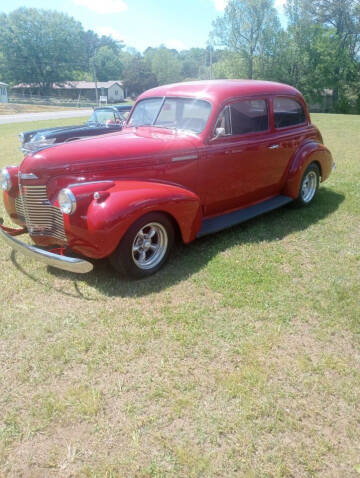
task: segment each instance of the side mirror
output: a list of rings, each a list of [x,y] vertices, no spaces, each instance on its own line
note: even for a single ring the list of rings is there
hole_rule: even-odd
[[[213,138],[214,140],[218,138],[226,135],[225,128],[221,127],[215,129],[215,134]]]

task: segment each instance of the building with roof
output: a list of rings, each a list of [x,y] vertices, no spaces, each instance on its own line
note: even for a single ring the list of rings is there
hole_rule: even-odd
[[[0,83],[0,103],[8,103],[8,91],[9,85],[5,83],[1,82]]]
[[[113,103],[124,101],[125,93],[123,85],[121,81],[113,80],[114,81],[98,82],[95,86],[95,82],[83,81],[71,81],[59,84],[54,84],[51,90],[51,96],[55,96],[62,98],[77,100],[86,99],[94,101],[96,100],[96,85],[98,92],[98,97],[106,98],[106,102]],[[19,84],[11,88],[12,90],[17,96],[30,96],[38,94],[38,88],[36,85],[26,84]]]

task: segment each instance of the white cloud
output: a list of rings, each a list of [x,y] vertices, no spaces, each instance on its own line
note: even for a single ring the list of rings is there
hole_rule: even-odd
[[[228,2],[228,0],[213,0],[214,5],[216,9],[216,10],[220,11],[224,11]]]
[[[121,35],[119,31],[112,27],[108,26],[104,26],[102,27],[97,27],[95,30],[95,32],[99,34],[100,36],[104,35],[105,36],[109,36],[113,38],[114,40],[119,41],[124,41],[124,37],[122,36]]]
[[[127,3],[123,0],[74,0],[75,4],[87,7],[89,9],[101,14],[118,13],[122,12],[128,9]]]

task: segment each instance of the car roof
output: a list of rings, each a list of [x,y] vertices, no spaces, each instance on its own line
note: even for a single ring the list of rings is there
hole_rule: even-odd
[[[113,106],[108,106],[105,105],[105,106],[96,107],[95,106],[94,111],[101,110],[108,110],[117,111],[117,109]]]
[[[123,110],[129,110],[127,111],[131,110],[132,106],[132,105],[114,105],[115,108],[120,111]]]
[[[207,100],[211,102],[222,102],[231,97],[243,96],[262,95],[272,94],[298,96],[302,97],[301,93],[294,87],[281,83],[257,80],[208,80],[206,81],[196,81],[171,84],[158,87],[151,89],[139,96],[138,100],[151,97],[162,97],[166,96],[181,97],[187,97]]]

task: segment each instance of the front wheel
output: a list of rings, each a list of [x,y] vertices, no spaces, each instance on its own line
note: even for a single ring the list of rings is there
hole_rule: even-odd
[[[110,257],[110,261],[113,267],[118,271],[124,274],[137,279],[149,276],[153,274],[160,269],[167,259],[174,242],[174,228],[172,222],[165,214],[159,213],[150,213],[136,221],[129,229],[121,241],[117,249]]]
[[[298,198],[295,201],[295,205],[300,206],[306,206],[310,204],[314,199],[316,195],[319,186],[320,176],[320,171],[318,165],[312,162],[305,171],[301,182],[299,194]]]

